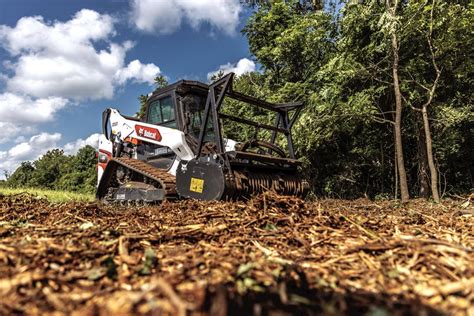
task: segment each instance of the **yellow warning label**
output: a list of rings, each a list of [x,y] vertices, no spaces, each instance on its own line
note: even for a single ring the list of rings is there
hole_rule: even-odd
[[[190,187],[190,191],[194,192],[201,193],[203,192],[204,180],[202,179],[195,178],[191,178]]]

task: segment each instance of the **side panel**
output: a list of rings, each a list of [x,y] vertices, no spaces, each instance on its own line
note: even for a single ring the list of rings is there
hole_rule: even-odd
[[[105,169],[109,160],[112,158],[112,142],[108,140],[104,134],[101,134],[99,138],[99,143],[98,164],[97,168],[98,176],[98,180],[97,184],[99,183]]]
[[[129,120],[120,115],[119,110],[111,109],[109,118],[112,129],[112,134],[124,140],[128,137],[140,140],[147,143],[150,143],[168,147],[176,154],[179,161],[183,160],[188,161],[194,158],[194,154],[187,144],[185,138],[185,134],[179,130],[151,124]]]

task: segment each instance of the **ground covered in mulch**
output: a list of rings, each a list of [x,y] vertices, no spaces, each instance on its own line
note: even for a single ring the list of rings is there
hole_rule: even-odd
[[[0,196],[0,314],[70,314],[91,315],[104,314],[203,315],[316,315],[321,314],[374,315],[437,314],[474,315],[474,220],[472,202],[468,200],[446,201],[438,205],[418,200],[402,205],[392,201],[344,200],[326,200],[307,202],[294,198],[276,196],[269,192],[249,201],[232,203],[183,201],[152,207],[122,207],[80,203],[54,204],[28,195]]]

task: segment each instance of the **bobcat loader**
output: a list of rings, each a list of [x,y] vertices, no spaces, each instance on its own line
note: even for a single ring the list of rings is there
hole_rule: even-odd
[[[308,183],[298,175],[299,161],[295,159],[291,130],[302,108],[302,103],[273,104],[232,90],[234,74],[231,73],[209,85],[194,81],[183,80],[157,90],[147,98],[145,116],[141,119],[121,115],[118,110],[110,108],[103,111],[102,124],[102,133],[99,139],[97,199],[107,202],[154,203],[167,199],[192,198],[202,200],[232,200],[244,198],[263,191],[272,190],[280,194],[304,197],[308,191]],[[227,98],[233,99],[273,114],[274,125],[258,123],[248,118],[234,115],[223,109]],[[255,131],[251,139],[235,140],[225,137],[225,123],[233,120],[234,127],[241,124]],[[261,139],[260,135],[266,135],[267,139]]]

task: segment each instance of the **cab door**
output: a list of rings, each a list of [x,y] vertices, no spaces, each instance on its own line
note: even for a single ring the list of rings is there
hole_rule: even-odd
[[[167,128],[178,129],[176,110],[173,94],[171,94],[152,100],[148,106],[145,121],[146,123],[156,125],[167,127]],[[168,170],[172,165],[176,156],[172,150],[168,147],[151,144],[145,144],[145,157],[147,157],[147,162],[158,168]]]

